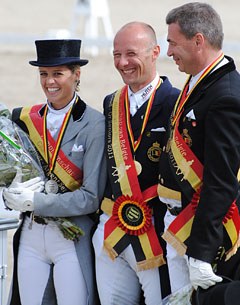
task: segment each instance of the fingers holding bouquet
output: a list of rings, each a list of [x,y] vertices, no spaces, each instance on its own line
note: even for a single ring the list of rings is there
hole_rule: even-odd
[[[18,169],[16,175],[11,184],[8,188],[4,188],[3,191],[3,198],[6,206],[10,209],[22,212],[31,211],[35,210],[34,209],[33,199],[34,197],[34,192],[42,192],[44,189],[44,182],[41,177],[36,177],[28,180],[24,182],[21,182],[21,180],[22,174],[20,169]]]
[[[29,189],[25,188],[11,188],[7,189],[3,189],[3,196],[5,203],[7,207],[13,210],[20,211],[20,212],[33,211],[34,209],[33,200],[34,196],[34,192]]]
[[[43,177],[38,176],[23,182],[22,181],[23,174],[21,168],[17,168],[16,176],[15,177],[10,185],[8,189],[10,190],[11,189],[26,188],[35,192],[42,192],[44,189],[44,182],[42,178]]]
[[[42,192],[44,189],[44,174],[36,151],[27,134],[23,132],[20,128],[7,117],[0,115],[0,185],[3,189],[2,197],[7,208],[10,209],[23,212],[28,211],[34,211],[33,202],[34,192]]]

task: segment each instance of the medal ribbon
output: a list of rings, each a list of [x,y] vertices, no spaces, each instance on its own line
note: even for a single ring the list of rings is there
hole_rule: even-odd
[[[185,242],[190,235],[192,225],[198,203],[199,203],[201,186],[202,186],[203,166],[201,163],[193,153],[183,139],[177,129],[179,120],[178,118],[176,125],[174,136],[171,147],[172,151],[172,155],[178,167],[184,173],[182,173],[187,181],[195,191],[191,201],[175,219],[170,225],[166,232],[165,231],[162,237],[173,246],[180,255],[184,255],[186,251],[186,247]],[[240,244],[239,238],[240,224],[240,218],[237,206],[235,201],[231,205],[227,213],[223,220],[223,224],[226,230],[232,245],[232,248],[227,251],[227,258],[230,258],[236,251]],[[188,171],[188,175],[184,174]],[[194,161],[189,163],[189,160]]]
[[[57,139],[55,143],[54,151],[53,151],[51,159],[50,157],[48,149],[48,135],[49,131],[47,129],[47,120],[46,122],[47,117],[48,107],[45,107],[43,117],[43,141],[45,157],[49,166],[50,172],[52,172],[55,166],[58,154],[65,131],[68,124],[69,120],[72,110],[73,106],[76,102],[78,98],[78,96],[74,103],[70,108],[67,113],[66,113],[59,132]]]
[[[224,57],[224,54],[222,53],[205,69],[196,83],[188,94],[186,94],[191,76],[191,74],[188,78],[180,95],[179,96],[174,108],[173,113],[172,126],[174,126],[178,117],[181,115],[184,106],[192,92],[199,83],[221,62]]]
[[[131,126],[130,119],[130,108],[129,103],[127,85],[125,88],[125,102],[126,118],[128,131],[131,141],[131,142],[134,152],[136,151],[141,141],[143,133],[147,124],[148,120],[151,110],[154,98],[156,91],[161,84],[162,81],[160,77],[159,80],[150,97],[148,102],[146,111],[145,113],[143,122],[140,135],[136,141],[134,141],[134,138]]]
[[[118,172],[118,179],[114,183],[118,182],[122,195],[115,195],[116,201],[106,205],[109,207],[105,209],[106,204],[102,204],[103,211],[109,214],[110,218],[105,224],[104,233],[104,246],[112,259],[119,255],[129,244],[131,244],[136,258],[138,269],[143,270],[159,266],[165,263],[162,250],[152,222],[151,211],[146,202],[157,196],[157,184],[142,192],[139,183],[136,169],[131,150],[126,119],[126,106],[125,102],[126,86],[116,93],[115,97],[112,104],[112,108],[108,113],[113,115],[109,120],[108,133],[108,137],[111,137],[111,146],[108,142],[108,146],[113,153],[116,166],[112,166],[112,175],[114,179],[113,170],[116,168]],[[124,220],[129,217],[143,214],[142,220],[137,227],[133,226]],[[109,163],[112,159],[112,153],[109,157]],[[123,212],[126,207],[126,213]],[[146,116],[149,117],[149,112]]]
[[[128,127],[126,127],[126,119],[125,100],[126,86],[121,91],[119,95],[114,99],[112,112],[113,118],[112,117],[113,125],[113,136],[112,141],[114,156],[115,161],[116,160],[116,168],[122,168],[122,178],[119,182],[123,195],[133,195],[142,198],[142,194],[138,180],[138,176],[131,151],[130,143],[128,135]],[[157,184],[156,187],[156,195],[157,197]],[[149,118],[149,112],[148,115]]]
[[[69,190],[73,191],[81,186],[82,183],[83,173],[73,162],[71,162],[61,149],[59,150],[56,164],[54,168],[54,173],[49,171],[49,167],[45,154],[43,138],[43,121],[42,117],[38,112],[44,107],[48,107],[45,105],[33,105],[35,106],[23,108],[20,117],[21,121],[23,121],[28,129],[29,137],[35,146],[39,154],[42,166],[45,173],[46,177],[54,176],[59,185],[59,191],[64,192]],[[48,139],[51,147],[54,147],[55,143],[54,139],[51,137],[50,133]],[[68,168],[68,170],[65,169]]]
[[[167,231],[163,234],[163,238],[175,248],[180,255],[184,255],[186,251],[186,246],[184,243],[190,235],[192,225],[196,210],[200,197],[200,192],[202,184],[203,174],[203,166],[196,156],[185,142],[179,132],[178,128],[181,112],[177,111],[177,115],[175,115],[173,124],[174,124],[173,138],[171,141],[171,148],[172,158],[183,176],[182,180],[187,180],[187,181],[195,192],[190,203],[185,208],[175,219],[170,225]],[[227,253],[227,258],[230,258],[236,251],[240,244],[239,238],[240,224],[240,218],[237,206],[236,207],[236,199],[230,206],[227,214],[223,220],[223,224],[226,230],[232,245],[232,248]],[[221,60],[222,56],[220,56],[217,61],[214,66]],[[211,66],[213,69],[213,64]]]

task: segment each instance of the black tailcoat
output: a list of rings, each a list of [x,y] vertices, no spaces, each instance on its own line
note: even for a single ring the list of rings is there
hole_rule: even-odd
[[[236,198],[239,191],[239,183],[237,178],[237,174],[240,166],[240,75],[236,70],[234,62],[230,57],[226,57],[230,62],[213,72],[202,80],[195,88],[184,106],[184,110],[180,118],[179,125],[179,130],[180,134],[187,133],[189,146],[193,152],[204,166],[203,177],[203,183],[198,206],[189,239],[187,241],[187,254],[192,257],[211,263],[213,263],[220,246],[229,247],[225,243],[225,234],[222,221],[232,203]],[[181,191],[182,195],[182,204],[184,208],[191,200],[191,194],[183,191],[181,187],[181,183],[176,183],[176,175],[170,167],[169,157],[167,153],[162,153],[160,160],[160,174],[165,186],[171,188]],[[221,262],[218,269],[218,273],[226,273],[229,277],[235,267],[234,266],[239,260],[237,256],[226,263]],[[190,111],[193,111],[194,115],[189,117]]]
[[[159,158],[152,158],[150,153],[154,143],[158,143],[162,149],[164,142],[166,132],[162,131],[167,129],[169,118],[180,91],[173,87],[170,83],[167,77],[161,77],[163,81],[159,88],[156,91],[150,115],[139,146],[135,154],[135,159],[141,163],[142,167],[142,171],[138,178],[141,190],[143,191],[152,186],[158,183],[158,166]],[[164,230],[163,218],[166,210],[164,206],[160,205],[158,197],[148,202],[153,208],[156,227],[156,231],[159,237]],[[143,120],[147,105],[145,102],[133,117],[131,117],[131,126],[135,140],[137,140],[141,131]],[[105,192],[105,197],[115,200],[121,193],[114,198],[112,187],[110,182],[111,174],[111,169],[109,169],[108,180],[107,186]],[[114,94],[110,94],[104,100],[104,113],[107,119],[109,108],[109,104],[112,99]],[[169,292],[169,283],[167,279],[167,274],[165,274],[165,281],[162,281],[161,286],[163,291],[162,293],[165,297]],[[163,240],[161,238],[160,242],[163,248],[165,247]],[[166,271],[166,265],[159,268]]]

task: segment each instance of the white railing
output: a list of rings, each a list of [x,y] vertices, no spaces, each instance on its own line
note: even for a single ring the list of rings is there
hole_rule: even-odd
[[[8,262],[7,243],[7,234],[8,230],[17,228],[18,226],[19,220],[14,218],[0,218],[0,305],[5,305],[7,296],[7,270]]]

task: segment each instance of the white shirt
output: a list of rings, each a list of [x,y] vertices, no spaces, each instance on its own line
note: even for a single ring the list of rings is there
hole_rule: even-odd
[[[196,75],[191,77],[189,84],[189,87],[188,92],[192,89],[199,79],[206,68],[206,67]],[[226,60],[225,56],[222,61],[211,71],[211,73],[216,70],[218,69],[229,62],[227,58]]]
[[[58,110],[54,109],[48,101],[47,100],[48,105],[47,122],[47,128],[50,132],[52,136],[53,137],[54,137],[61,127],[63,121],[66,113],[68,112],[70,108],[73,104],[76,98],[76,93],[73,99],[72,99],[70,103],[68,103],[66,107],[63,108]]]
[[[176,200],[159,196],[160,200],[165,203],[171,205],[173,207],[181,207],[181,201]],[[201,76],[203,72],[206,68],[206,67],[196,75],[191,77],[189,84],[189,87],[188,92],[192,91],[191,90],[195,85]],[[211,71],[211,73],[216,70],[218,69],[229,62],[225,57],[224,57],[222,61]]]
[[[158,72],[153,80],[153,81],[146,86],[140,90],[134,93],[130,88],[128,85],[128,95],[130,107],[130,113],[133,117],[134,116],[138,109],[149,99],[159,80],[159,75]]]

